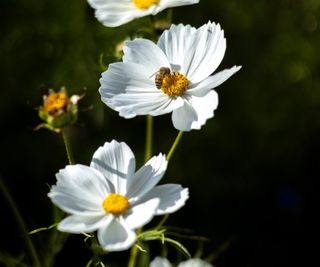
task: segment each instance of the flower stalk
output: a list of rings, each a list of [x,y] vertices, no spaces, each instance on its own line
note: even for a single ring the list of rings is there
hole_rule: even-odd
[[[146,135],[145,152],[145,162],[151,158],[152,154],[153,146],[152,142],[153,138],[153,117],[149,115],[147,115],[146,118]]]
[[[138,248],[135,244],[131,249],[130,253],[130,257],[128,262],[128,266],[126,267],[134,267],[135,265],[136,260],[138,253]]]
[[[176,137],[174,142],[168,153],[166,158],[168,162],[170,160],[178,145],[182,137],[183,133],[183,131],[179,131],[177,136]]]
[[[64,143],[66,150],[67,155],[70,166],[71,165],[75,164],[74,156],[73,155],[73,151],[71,145],[70,139],[67,131],[67,128],[64,128],[61,130],[62,134]]]
[[[7,201],[9,206],[10,207],[13,214],[14,215],[21,232],[23,234],[26,247],[34,264],[33,266],[37,267],[41,267],[41,264],[35,248],[32,241],[31,240],[26,227],[24,221],[18,208],[8,189],[0,177],[0,189],[2,192],[2,194]]]

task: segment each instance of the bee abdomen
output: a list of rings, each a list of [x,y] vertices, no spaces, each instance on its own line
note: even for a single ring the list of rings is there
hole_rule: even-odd
[[[158,89],[161,89],[164,77],[167,75],[169,75],[171,71],[170,70],[169,68],[165,67],[161,67],[157,72],[155,76],[155,84]]]

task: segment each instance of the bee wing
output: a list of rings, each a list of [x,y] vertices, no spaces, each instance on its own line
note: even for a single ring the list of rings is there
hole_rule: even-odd
[[[159,71],[154,72],[151,76],[150,74],[149,78],[151,78],[156,75]]]

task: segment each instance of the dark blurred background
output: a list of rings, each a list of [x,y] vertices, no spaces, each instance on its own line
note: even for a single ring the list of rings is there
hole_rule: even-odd
[[[319,0],[201,0],[198,5],[173,8],[173,23],[190,24],[197,27],[211,20],[220,23],[227,39],[227,51],[219,70],[241,64],[243,69],[218,88],[220,102],[214,118],[208,121],[202,129],[185,134],[162,182],[176,182],[190,188],[190,198],[184,208],[170,217],[167,224],[194,230],[193,234],[209,237],[210,241],[203,244],[203,257],[212,256],[215,267],[292,266],[309,266],[311,262],[319,262],[316,234],[319,225],[316,219],[319,201],[317,181],[319,177],[318,164],[320,157],[320,63]],[[29,230],[50,225],[52,206],[47,196],[50,185],[55,183],[55,173],[68,163],[61,136],[44,129],[33,131],[34,127],[40,123],[36,108],[41,105],[43,95],[51,88],[57,90],[64,86],[73,94],[85,94],[79,105],[81,110],[78,122],[71,130],[71,139],[77,163],[89,164],[93,152],[106,141],[114,139],[126,142],[136,154],[138,168],[143,163],[145,118],[124,119],[101,103],[98,91],[101,63],[108,64],[114,60],[111,56],[115,45],[149,21],[147,17],[117,28],[105,28],[95,19],[93,11],[85,0],[0,0],[0,77],[1,95],[0,99],[1,151],[0,175],[17,203]],[[0,195],[1,225],[0,251],[19,256],[25,249],[16,221],[4,198]],[[73,235],[69,239],[63,252],[58,255],[56,266],[84,266],[92,254],[84,248],[83,237]],[[154,153],[167,153],[177,133],[172,126],[170,114],[155,118]],[[47,233],[40,233],[32,237],[40,252],[46,248],[45,240]],[[192,254],[196,253],[199,244],[186,240],[186,245]]]

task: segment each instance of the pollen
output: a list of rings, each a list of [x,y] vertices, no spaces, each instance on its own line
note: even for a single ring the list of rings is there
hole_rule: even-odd
[[[170,74],[164,76],[162,83],[161,90],[166,94],[170,96],[181,96],[186,90],[189,84],[189,82],[187,78],[185,76],[178,72],[174,72]]]
[[[129,202],[127,198],[126,197],[116,193],[111,193],[104,200],[102,205],[105,211],[112,214],[116,216],[120,215],[124,213],[128,210],[129,206]]]
[[[147,9],[153,5],[159,4],[160,0],[133,0],[134,3],[137,8],[140,9],[144,10]]]
[[[61,91],[56,93],[54,92],[51,93],[44,99],[43,110],[47,112],[51,115],[54,115],[62,111],[66,110],[66,109],[69,104],[69,98],[66,94],[65,92]]]

